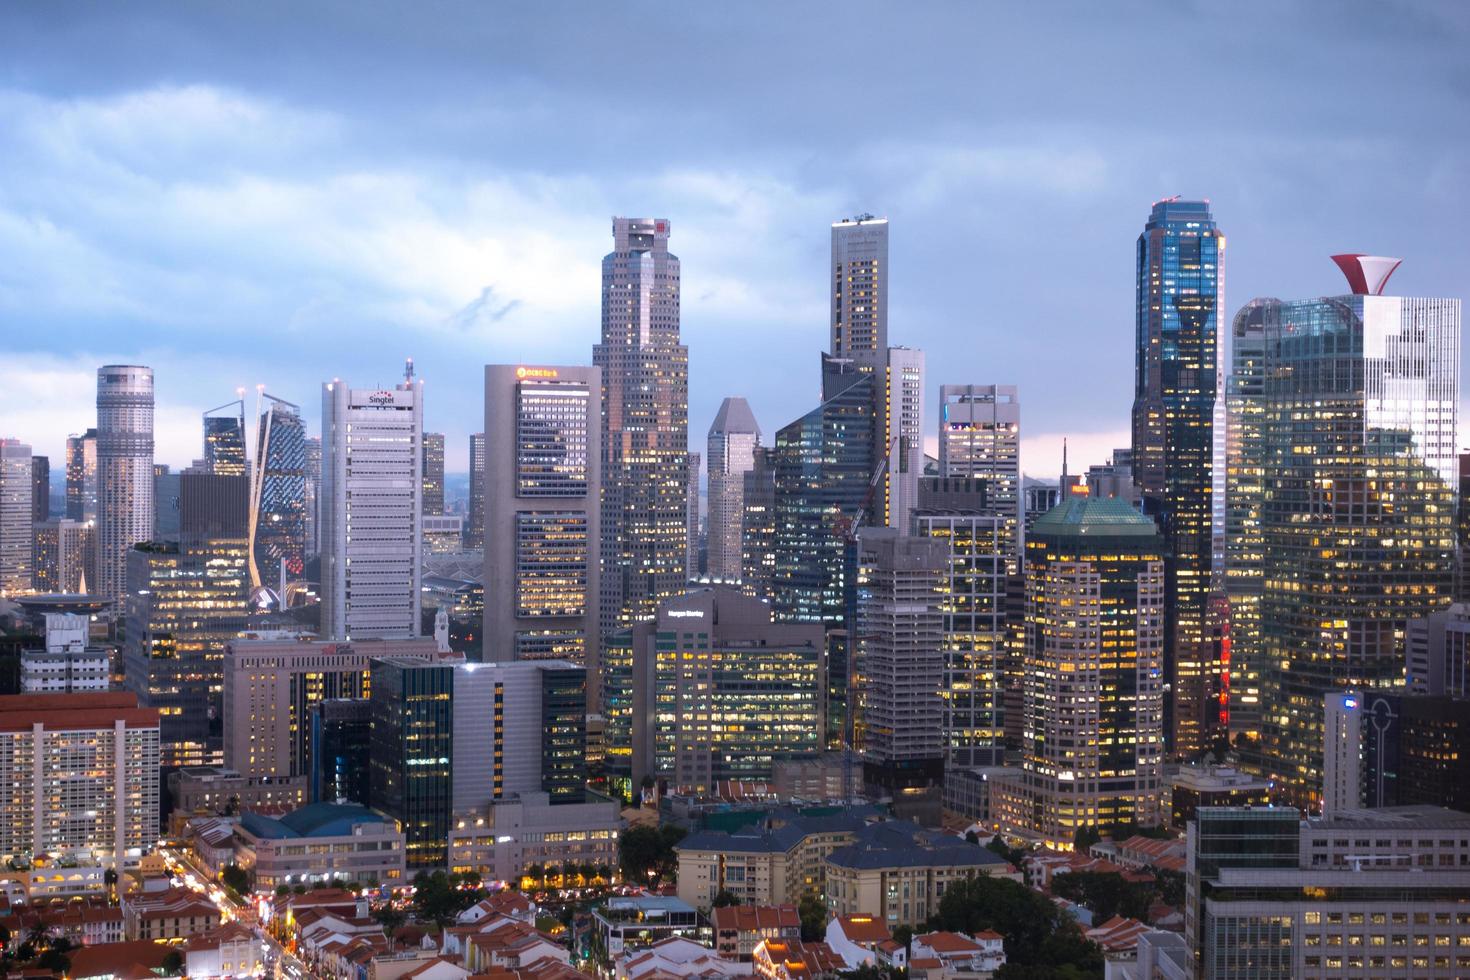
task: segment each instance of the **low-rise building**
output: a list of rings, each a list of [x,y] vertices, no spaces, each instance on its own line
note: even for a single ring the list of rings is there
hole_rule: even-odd
[[[790,904],[777,906],[751,906],[737,905],[714,908],[711,913],[716,950],[720,956],[745,962],[750,961],[756,945],[766,939],[800,939],[801,923],[797,908]]]
[[[1184,871],[1187,865],[1187,846],[1184,838],[1160,839],[1136,835],[1120,841],[1100,841],[1089,848],[1088,853],[1093,857],[1107,860],[1124,868],[1135,870],[1148,868],[1180,872]]]
[[[615,957],[624,950],[646,948],[666,938],[679,937],[708,940],[712,935],[699,912],[687,902],[671,896],[630,896],[610,898],[592,910],[594,926],[599,932],[603,947],[609,957]]]
[[[94,946],[99,944],[120,942],[124,939],[123,916],[120,908],[94,901],[90,902],[70,902],[59,905],[46,904],[13,906],[0,915],[0,924],[10,936],[12,948],[23,941],[27,935],[38,928],[43,928],[54,938],[65,938],[75,946]]]
[[[727,978],[748,977],[754,973],[750,963],[717,956],[707,946],[690,939],[676,937],[663,940],[646,949],[626,950],[613,960],[614,980],[727,980]]]
[[[45,640],[43,649],[23,651],[21,655],[21,694],[36,694],[87,692],[104,692],[109,689],[111,678],[110,654],[106,648],[89,646],[90,621],[87,616],[65,613],[45,613]]]
[[[799,940],[766,940],[758,945],[753,954],[752,965],[755,976],[763,980],[828,980],[853,967],[823,942],[804,943]]]
[[[262,941],[254,931],[238,922],[231,922],[217,928],[191,937],[184,945],[185,970],[187,976],[197,978],[219,978],[254,977],[266,968]]]
[[[1139,935],[1134,951],[1106,954],[1104,980],[1191,980],[1194,976],[1194,957],[1181,933],[1154,929]]]
[[[184,827],[183,837],[204,868],[216,875],[227,866],[236,863],[235,834],[235,821],[219,817],[193,818]]]
[[[826,943],[848,962],[855,964],[873,964],[878,962],[880,947],[892,941],[891,931],[881,918],[870,914],[863,913],[835,916],[828,921],[825,936]]]
[[[243,815],[236,832],[239,866],[253,873],[256,890],[273,891],[277,886],[332,881],[394,883],[405,877],[405,837],[397,822],[358,804],[317,803],[308,805],[276,819],[250,812]]]
[[[221,915],[218,907],[202,895],[187,888],[178,887],[156,892],[145,891],[125,893],[121,899],[125,936],[130,940],[150,940],[174,943],[180,943],[196,935],[214,929],[220,925]]]
[[[169,772],[167,786],[172,804],[171,829],[176,833],[188,819],[197,816],[234,815],[246,810],[261,810],[279,812],[303,806],[308,802],[309,783],[307,777],[246,776],[233,769],[217,766],[189,766]]]
[[[618,863],[617,844],[622,825],[618,803],[588,791],[585,802],[552,804],[548,792],[524,792],[511,799],[492,803],[482,809],[456,815],[448,833],[449,865],[451,872],[478,872],[485,880],[519,882],[534,865],[564,867],[569,864],[616,867]]]
[[[148,940],[131,940],[84,947],[67,954],[71,964],[67,976],[75,980],[115,980],[119,978],[143,978],[163,975],[164,961],[172,951],[170,946]]]
[[[1006,960],[1002,935],[986,929],[973,935],[942,931],[913,936],[911,943],[908,964],[910,980],[987,980],[1005,964]]]
[[[829,911],[835,915],[856,915],[870,912],[881,917],[889,928],[922,923],[935,913],[946,886],[983,873],[1022,881],[1021,874],[1003,858],[980,845],[905,821],[890,821],[864,827],[850,844],[834,850],[825,857],[825,892]]]

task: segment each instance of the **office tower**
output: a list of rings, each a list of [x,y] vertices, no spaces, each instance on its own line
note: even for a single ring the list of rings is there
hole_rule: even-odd
[[[180,486],[180,473],[172,470],[167,464],[154,464],[153,473],[154,520],[153,527],[149,540],[153,542],[175,542],[179,541],[180,517],[179,508]]]
[[[1303,821],[1291,808],[1204,807],[1188,829],[1186,942],[1197,958],[1197,976],[1211,980],[1254,980],[1261,977],[1322,978],[1342,976],[1378,977],[1457,978],[1470,974],[1470,918],[1465,915],[1463,898],[1470,886],[1470,815],[1436,806],[1404,806],[1373,810],[1358,809]]]
[[[627,734],[632,786],[640,785],[645,774],[659,780],[674,792],[713,793],[724,780],[771,780],[776,762],[816,756],[823,748],[824,634],[820,625],[773,623],[765,602],[742,595],[737,586],[718,584],[661,603],[655,619],[632,627],[630,665],[620,694],[632,706]]]
[[[875,385],[875,436],[879,437],[875,449],[875,456],[886,468],[877,484],[876,511],[870,523],[894,528],[905,534],[910,530],[910,515],[918,502],[918,482],[923,473],[925,455],[923,447],[924,417],[925,359],[924,352],[904,347],[893,347],[886,350],[885,372],[880,383]],[[856,360],[859,370],[863,370],[863,359]]]
[[[743,528],[745,475],[754,468],[756,454],[760,447],[760,429],[745,398],[724,398],[709,431],[707,439],[707,563],[709,576],[726,580],[743,579]]]
[[[1019,562],[1023,500],[1020,461],[1020,405],[1016,386],[940,385],[939,449],[939,476],[944,477],[978,477],[987,480],[990,506],[1006,516],[1009,548]]]
[[[1088,494],[1095,497],[1113,497],[1125,500],[1133,507],[1142,510],[1143,504],[1142,496],[1133,476],[1132,453],[1131,448],[1121,447],[1113,450],[1111,457],[1106,463],[1090,465],[1086,475],[1085,484]]]
[[[30,446],[15,439],[0,439],[0,595],[15,595],[31,592],[33,575],[32,472],[32,455]]]
[[[50,471],[49,458],[45,456],[32,455],[32,522],[37,523],[47,520],[50,515]]]
[[[1323,698],[1330,692],[1398,687],[1403,681],[1407,622],[1449,606],[1453,582],[1457,469],[1455,434],[1459,391],[1460,301],[1357,294],[1300,301],[1263,300],[1264,347],[1262,536],[1264,569],[1260,604],[1263,765],[1294,804],[1313,807],[1322,792]]]
[[[482,548],[484,543],[485,515],[485,433],[473,433],[469,440],[470,451],[469,460],[469,494],[467,512],[465,546],[468,551]]]
[[[97,447],[98,527],[96,592],[105,599],[120,603],[125,596],[127,556],[134,545],[151,538],[154,521],[153,470],[153,422],[154,398],[152,369],[144,366],[110,365],[98,369],[97,408]]]
[[[581,803],[584,797],[586,671],[563,660],[487,664],[394,656],[371,661],[371,744],[369,796],[373,807],[400,821],[406,834],[410,868],[445,866],[452,816],[541,792],[552,806]]]
[[[687,507],[686,518],[686,580],[693,580],[699,577],[701,569],[701,544],[699,490],[699,484],[701,469],[701,454],[692,452],[687,454],[686,473],[687,477],[686,496]]]
[[[1358,808],[1362,799],[1362,698],[1356,691],[1332,691],[1324,698],[1324,714],[1321,812],[1325,815]]]
[[[1170,689],[1165,704],[1165,737],[1174,756],[1191,756],[1209,748],[1222,736],[1226,710],[1220,699],[1220,667],[1213,647],[1209,617],[1214,543],[1214,432],[1220,351],[1218,337],[1222,312],[1224,235],[1219,234],[1207,202],[1172,199],[1156,202],[1137,244],[1136,367],[1132,428],[1134,477],[1145,498],[1145,509],[1157,519],[1165,537],[1168,605],[1164,671]]]
[[[994,485],[983,477],[925,477],[920,484],[919,506],[913,515],[915,537],[938,539],[948,545],[948,564],[940,606],[943,636],[944,681],[940,688],[947,768],[1000,765],[1005,760],[1003,687],[1008,653],[1006,593],[1010,565],[1017,560],[1012,546],[1020,519],[1012,499],[995,509],[988,494]]]
[[[683,593],[686,582],[688,510],[687,491],[688,352],[680,342],[680,262],[668,251],[669,223],[666,219],[613,218],[614,250],[603,259],[602,342],[594,347],[593,361],[602,371],[602,561],[600,630],[603,634],[653,615],[658,600]]]
[[[1362,795],[1360,805],[1369,808],[1417,805],[1441,807],[1470,812],[1470,699],[1445,696],[1404,695],[1375,692],[1363,697],[1360,724]]]
[[[570,660],[596,670],[599,620],[600,475],[600,412],[601,370],[595,367],[490,365],[485,368],[485,427],[483,449],[485,618],[483,659],[490,661],[551,658]]]
[[[427,515],[442,516],[444,511],[445,436],[441,433],[423,433],[423,513]]]
[[[422,385],[412,379],[411,361],[403,381],[391,389],[354,389],[340,379],[323,385],[323,478],[319,507],[322,518],[321,633],[325,638],[412,637],[420,633]]]
[[[1407,692],[1418,695],[1447,695],[1459,698],[1470,698],[1470,605],[1458,604],[1409,620],[1406,631]]]
[[[304,474],[306,535],[306,555],[308,559],[317,556],[320,552],[320,523],[319,502],[322,467],[322,445],[320,437],[306,437],[305,442],[305,467]]]
[[[250,495],[250,544],[252,589],[260,596],[265,589],[282,605],[287,601],[282,589],[287,581],[299,579],[303,575],[306,552],[306,449],[305,426],[298,406],[263,393],[266,405],[259,417],[256,452],[251,474]]]
[[[91,521],[97,519],[97,465],[96,448],[97,438],[95,429],[89,429],[85,434],[69,436],[66,443],[66,518],[80,522]]]
[[[354,802],[366,805],[369,799],[370,748],[371,742],[371,701],[365,698],[334,698],[320,701],[312,705],[309,712],[310,738],[310,797],[313,802]]]
[[[85,577],[85,560],[90,549],[89,538],[95,533],[95,526],[61,518],[34,524],[33,579],[36,591],[42,593],[80,593]]]
[[[1082,828],[1127,824],[1154,825],[1159,822],[1164,754],[1162,725],[1165,577],[1161,537],[1152,521],[1118,499],[1073,496],[1035,521],[1026,539],[1025,687],[1021,771],[1001,781],[1002,825],[1036,834],[1050,847],[1070,847]]]
[[[130,693],[88,693],[0,696],[0,766],[5,792],[0,797],[0,860],[29,863],[41,855],[89,866],[121,867],[133,865],[158,842],[160,769],[158,711],[140,707]]]
[[[1023,484],[1024,515],[1023,519],[1026,533],[1030,530],[1036,519],[1061,503],[1062,494],[1060,484],[1028,482]]]
[[[1270,303],[1256,298],[1236,313],[1232,327],[1231,366],[1226,392],[1225,507],[1225,549],[1224,588],[1229,601],[1231,637],[1229,676],[1230,734],[1258,738],[1262,711],[1261,694],[1262,646],[1260,626],[1260,607],[1263,576],[1264,547],[1261,515],[1264,493],[1264,468],[1265,320]]]
[[[229,476],[241,476],[247,473],[244,402],[242,398],[208,410],[203,415],[203,435],[204,443],[203,468],[212,473]]]
[[[22,651],[20,663],[20,690],[25,694],[96,692],[109,690],[111,678],[110,652],[107,648],[90,646],[90,617],[66,613],[45,613],[44,645],[39,649]]]
[[[374,658],[399,657],[433,658],[437,652],[433,638],[375,639],[346,642],[313,640],[309,636],[259,637],[248,635],[226,642],[223,659],[223,765],[248,777],[297,778],[312,772],[311,716],[315,706],[326,700],[367,698],[370,661]]]
[[[249,597],[247,517],[248,478],[191,471],[180,474],[180,529],[178,542],[144,542],[129,551],[127,562],[123,659],[125,685],[143,705],[160,711],[163,761],[167,767],[218,764],[222,748],[222,713],[223,659],[225,644],[249,625]]]
[[[856,701],[853,713],[853,744],[862,757],[864,786],[900,800],[917,797],[942,779],[944,755],[944,708],[940,693],[945,677],[943,594],[950,575],[949,545],[942,540],[901,536],[895,529],[867,528],[858,537],[857,611],[852,686]]]
[[[757,447],[753,451],[751,468],[741,476],[740,549],[741,580],[746,594],[769,601],[771,597],[771,584],[775,566],[776,510],[774,449]]]
[[[837,358],[851,358],[865,354],[882,356],[888,349],[887,300],[888,294],[888,219],[866,214],[833,223],[831,249],[832,275],[830,353]]]

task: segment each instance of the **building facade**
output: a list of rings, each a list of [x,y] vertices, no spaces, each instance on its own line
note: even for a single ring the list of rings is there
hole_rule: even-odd
[[[265,394],[266,406],[260,417],[255,458],[250,489],[251,578],[253,589],[270,589],[279,603],[285,603],[284,584],[303,577],[307,535],[306,448],[305,425],[299,406]]]
[[[484,433],[472,433],[469,439],[469,484],[465,538],[465,549],[474,550],[483,547],[484,540],[485,514],[484,506],[485,452]]]
[[[484,622],[484,660],[494,662],[521,659],[566,659],[596,670],[599,621],[601,521],[600,369],[595,367],[490,365],[485,368],[484,504],[486,600]]]
[[[153,440],[154,391],[152,369],[144,366],[110,365],[98,369],[97,408],[97,444],[98,542],[96,592],[110,601],[121,602],[127,590],[127,556],[134,545],[151,539],[154,525]]]
[[[445,436],[441,433],[423,433],[423,466],[422,477],[423,481],[422,498],[424,516],[442,516],[444,512]]]
[[[601,342],[593,349],[593,363],[601,370],[602,396],[601,469],[602,484],[600,633],[606,634],[652,615],[659,601],[681,593],[687,581],[688,485],[688,349],[680,342],[680,262],[668,249],[670,223],[665,219],[613,218],[614,250],[603,259]]]
[[[1264,546],[1261,512],[1264,498],[1265,322],[1270,301],[1253,300],[1237,313],[1232,325],[1231,366],[1226,392],[1225,517],[1225,549],[1224,588],[1229,601],[1231,641],[1228,680],[1231,735],[1258,739],[1262,709],[1260,688],[1263,656],[1260,619],[1261,590],[1264,577]]]
[[[985,480],[988,506],[1005,519],[1006,544],[1015,571],[1019,565],[1023,505],[1020,454],[1020,405],[1017,387],[1001,385],[941,385],[940,390],[939,447],[939,476],[980,478]]]
[[[0,439],[0,595],[16,595],[31,592],[33,585],[33,515],[32,454],[30,446],[15,439]]]
[[[836,358],[850,358],[860,355],[882,355],[888,350],[888,220],[866,214],[832,223],[831,259],[832,271],[831,285],[830,352]]]
[[[340,380],[323,385],[323,478],[319,505],[322,521],[322,571],[321,634],[330,639],[415,637],[420,633],[422,442],[423,385],[412,380],[410,367],[403,382],[390,389],[355,389]]]
[[[756,454],[760,447],[760,429],[745,398],[725,398],[707,434],[708,575],[712,577],[733,581],[743,579],[743,540],[745,476],[754,468]]]

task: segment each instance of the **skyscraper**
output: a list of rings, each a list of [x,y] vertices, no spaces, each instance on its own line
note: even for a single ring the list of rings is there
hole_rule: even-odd
[[[33,454],[31,464],[32,492],[32,505],[31,516],[34,524],[47,520],[50,515],[50,468],[49,457]]]
[[[95,521],[97,517],[97,481],[96,429],[89,429],[85,434],[69,436],[66,443],[66,518],[80,522]]]
[[[870,523],[894,528],[905,534],[909,533],[911,515],[918,502],[918,485],[924,466],[923,432],[924,426],[925,355],[922,351],[904,347],[887,348],[881,379],[874,387],[875,403],[875,456],[880,463],[886,458],[886,471],[877,485],[877,511]],[[859,370],[863,369],[864,357],[856,359]]]
[[[1021,772],[1002,778],[999,795],[1002,827],[1039,834],[1049,846],[1071,846],[1079,829],[1137,821],[1141,826],[1158,824],[1164,751],[1162,726],[1165,577],[1161,537],[1153,522],[1120,499],[1072,496],[1035,521],[1027,537],[1025,683]]]
[[[16,439],[0,439],[0,595],[16,595],[31,591],[33,574],[32,467],[31,446]]]
[[[246,442],[245,435],[244,402],[243,397],[203,413],[204,464],[206,471],[222,475],[246,475]]]
[[[445,436],[441,433],[424,433],[423,474],[423,506],[425,515],[442,516],[444,511]]]
[[[1165,734],[1174,756],[1187,756],[1208,749],[1222,733],[1227,711],[1219,699],[1221,665],[1213,639],[1209,600],[1213,573],[1215,412],[1220,356],[1218,333],[1222,317],[1224,236],[1218,231],[1207,202],[1172,198],[1155,203],[1137,245],[1136,288],[1136,377],[1132,417],[1134,478],[1145,496],[1145,509],[1155,517],[1164,535],[1167,557],[1168,593],[1165,673],[1171,688],[1165,706]]]
[[[1260,630],[1260,606],[1264,567],[1264,548],[1261,522],[1264,488],[1263,426],[1265,371],[1265,321],[1270,301],[1254,299],[1237,313],[1232,324],[1231,366],[1226,393],[1225,508],[1225,549],[1224,588],[1229,601],[1231,638],[1229,673],[1230,732],[1257,738],[1262,711],[1260,684],[1263,655]]]
[[[483,660],[492,661],[553,658],[570,660],[597,671],[600,509],[600,369],[594,367],[489,365],[485,369],[483,463],[485,502],[485,604]]]
[[[411,361],[404,381],[389,389],[354,389],[340,379],[323,384],[323,474],[320,500],[322,561],[321,636],[332,639],[400,638],[420,635],[422,444],[423,385],[412,379]]]
[[[468,551],[483,548],[485,525],[485,433],[473,433],[469,439],[469,494],[465,538],[465,546]]]
[[[305,513],[307,526],[306,537],[306,553],[308,558],[317,556],[320,552],[320,518],[319,505],[322,470],[322,444],[320,436],[312,436],[305,439]]]
[[[687,454],[686,475],[686,543],[685,578],[687,582],[698,578],[700,574],[702,537],[700,523],[699,482],[702,465],[701,454],[692,452]]]
[[[939,444],[939,476],[944,477],[976,477],[986,480],[988,506],[1005,519],[1006,548],[1013,556],[1013,569],[1019,565],[1022,511],[1020,448],[1020,407],[1017,387],[997,385],[941,385],[940,390]]]
[[[35,539],[33,577],[36,591],[43,593],[76,593],[81,591],[85,575],[85,559],[91,550],[89,539],[95,532],[95,526],[57,517],[34,525]]]
[[[1339,255],[1355,294],[1299,301],[1263,300],[1264,351],[1262,525],[1264,568],[1260,606],[1263,677],[1262,747],[1265,767],[1295,804],[1310,808],[1321,794],[1324,697],[1334,691],[1392,688],[1404,683],[1406,623],[1449,605],[1453,583],[1461,309],[1459,300],[1384,296],[1381,286],[1397,260]]]
[[[866,214],[833,223],[831,249],[832,281],[830,329],[831,335],[830,351],[834,357],[849,358],[864,354],[881,357],[888,349],[887,303],[888,289],[888,220]]]
[[[741,577],[746,595],[771,600],[771,584],[776,562],[776,526],[775,522],[776,502],[774,469],[775,449],[757,447],[754,451],[752,468],[742,476],[742,511],[740,517]]]
[[[742,579],[742,526],[744,507],[744,475],[754,467],[755,454],[760,445],[760,430],[746,400],[736,397],[724,399],[709,430],[707,440],[707,565],[710,576],[731,580]]]
[[[284,582],[302,577],[306,553],[306,449],[305,426],[298,406],[264,393],[266,404],[259,418],[256,453],[251,475],[250,500],[251,566],[252,588],[279,592]],[[278,594],[275,598],[283,603],[286,597]]]
[[[682,593],[687,579],[688,351],[680,341],[680,262],[668,249],[670,226],[666,219],[613,218],[614,250],[603,259],[602,342],[594,347],[593,362],[603,371],[602,470],[603,483],[601,608],[600,627],[603,633],[653,615],[659,600]]]
[[[96,592],[105,599],[121,602],[126,586],[127,555],[134,545],[151,537],[154,523],[153,450],[154,381],[152,368],[132,365],[109,365],[98,369],[97,410],[97,445],[98,531]]]

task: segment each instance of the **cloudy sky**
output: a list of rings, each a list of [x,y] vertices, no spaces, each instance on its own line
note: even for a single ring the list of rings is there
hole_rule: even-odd
[[[94,368],[108,362],[146,363],[157,369],[158,460],[182,465],[199,453],[198,413],[256,384],[304,406],[315,430],[322,380],[390,383],[411,355],[427,385],[427,427],[449,434],[449,469],[466,469],[467,434],[481,428],[481,365],[499,361],[587,362],[598,331],[599,266],[614,214],[669,217],[683,268],[683,332],[691,357],[691,448],[698,448],[723,396],[746,395],[767,435],[815,404],[827,313],[825,281],[830,221],[865,210],[891,218],[891,341],[926,350],[931,383],[1015,383],[1022,386],[1025,470],[1055,475],[1062,435],[1071,435],[1074,466],[1099,461],[1126,437],[1132,378],[1134,242],[1153,200],[1174,194],[1209,197],[1228,240],[1226,284],[1230,311],[1255,295],[1304,296],[1344,291],[1330,252],[1357,251],[1406,257],[1393,285],[1404,294],[1466,296],[1470,285],[1470,5],[1455,3],[814,3],[633,3],[371,3],[5,4],[0,10],[0,344],[8,382],[0,429],[58,460],[65,435],[94,424]]]

